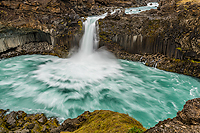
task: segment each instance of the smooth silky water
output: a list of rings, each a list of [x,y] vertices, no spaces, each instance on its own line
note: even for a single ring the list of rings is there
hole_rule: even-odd
[[[95,26],[95,21],[106,16],[92,17],[85,22],[85,32],[80,45],[80,49],[69,58],[63,59],[54,56],[44,55],[27,55],[6,59],[0,61],[0,109],[23,110],[27,113],[44,113],[49,117],[57,117],[61,122],[65,119],[70,118],[74,118],[86,111],[92,111],[101,109],[114,111],[122,113],[126,113],[138,120],[146,127],[153,127],[158,121],[176,116],[176,112],[182,109],[186,101],[199,96],[200,83],[199,80],[188,76],[168,72],[144,66],[142,63],[116,59],[112,54],[102,48],[96,49],[98,46],[98,35]]]

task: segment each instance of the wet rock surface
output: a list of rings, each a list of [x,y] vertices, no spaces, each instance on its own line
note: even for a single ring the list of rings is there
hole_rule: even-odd
[[[197,99],[188,100],[184,106],[184,108],[180,111],[177,112],[177,116],[172,119],[168,118],[167,120],[161,121],[152,128],[149,129],[145,132],[148,133],[162,132],[169,133],[175,132],[186,133],[196,133],[200,132],[200,125],[199,121],[200,113],[200,98],[195,98]]]
[[[200,35],[199,31],[200,27],[200,3],[190,3],[180,4],[174,1],[160,1],[160,6],[157,10],[153,9],[148,11],[143,12],[139,14],[127,15],[122,12],[119,12],[113,15],[107,16],[104,20],[99,20],[100,42],[100,46],[106,46],[118,56],[119,58],[138,61],[143,61],[148,66],[155,66],[156,63],[157,68],[169,71],[188,75],[196,77],[200,77],[200,48],[199,41]],[[119,56],[117,52],[122,53],[123,50],[125,52],[123,56]]]
[[[53,48],[54,48],[51,41],[50,34],[46,33],[45,33],[41,31],[30,29],[12,30],[14,29],[3,29],[6,30],[5,32],[1,34],[0,39],[0,59],[5,58],[11,57],[19,55],[30,54],[54,54]]]

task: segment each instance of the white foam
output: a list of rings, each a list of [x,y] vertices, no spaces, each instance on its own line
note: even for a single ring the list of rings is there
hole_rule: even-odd
[[[79,47],[78,53],[74,53],[70,58],[66,59],[58,59],[39,66],[39,69],[34,72],[35,76],[38,80],[42,81],[50,86],[56,86],[62,88],[74,88],[79,89],[83,88],[88,85],[89,85],[89,83],[99,82],[105,79],[105,78],[119,76],[121,75],[121,70],[120,72],[121,67],[112,53],[109,52],[102,48],[98,49],[98,34],[96,24],[97,20],[106,16],[106,14],[102,14],[104,15],[93,17],[88,17],[86,21],[84,23],[85,31],[80,44],[80,49]]]

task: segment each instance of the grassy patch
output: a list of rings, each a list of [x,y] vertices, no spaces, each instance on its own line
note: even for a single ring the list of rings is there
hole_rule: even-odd
[[[87,120],[80,126],[81,127],[72,133],[95,133],[116,132],[122,132],[126,133],[133,129],[137,129],[138,131],[143,131],[147,130],[142,126],[142,124],[133,118],[126,114],[124,114],[107,110],[97,110],[93,112],[91,112],[91,113],[87,115],[87,113],[85,116]],[[62,133],[66,133],[68,132],[64,132]],[[131,131],[130,133],[132,133]],[[141,132],[137,132],[139,133]]]
[[[129,133],[142,133],[146,130],[141,129],[137,127],[135,127],[131,128],[128,132]]]

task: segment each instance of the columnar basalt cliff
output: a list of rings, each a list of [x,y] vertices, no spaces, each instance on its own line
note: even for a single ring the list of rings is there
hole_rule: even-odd
[[[180,73],[197,77],[200,77],[200,36],[200,4],[196,3],[189,3],[180,4],[174,1],[170,1],[169,3],[165,3],[161,1],[158,10],[153,9],[139,14],[131,15],[127,15],[122,12],[115,13],[114,15],[108,15],[104,20],[99,20],[100,30],[101,45],[106,45],[109,47],[112,43],[115,47],[119,46],[120,55],[117,49],[113,50],[114,46],[111,46],[111,51],[115,52],[118,57],[125,59],[141,61],[145,62],[146,65],[151,66],[157,66],[157,68],[169,71]],[[126,53],[121,53],[122,49]]]

